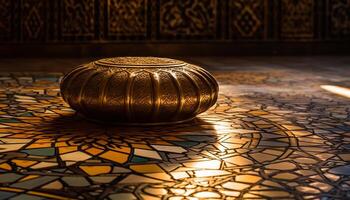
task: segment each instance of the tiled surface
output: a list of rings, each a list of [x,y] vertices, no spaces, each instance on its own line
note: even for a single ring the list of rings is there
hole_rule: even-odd
[[[0,199],[14,198],[51,199],[73,198],[78,199],[95,199],[99,198],[116,199],[198,199],[203,198],[218,199],[222,198],[269,199],[312,199],[316,198],[329,199],[350,199],[350,99],[321,89],[321,85],[332,85],[350,88],[350,69],[344,64],[339,67],[320,67],[319,70],[307,66],[292,68],[286,65],[279,68],[271,61],[272,65],[242,67],[232,66],[229,61],[221,62],[213,58],[211,67],[213,73],[220,83],[220,95],[217,105],[191,123],[172,126],[154,127],[119,127],[96,124],[80,119],[59,97],[58,83],[61,73],[1,73],[0,85]]]

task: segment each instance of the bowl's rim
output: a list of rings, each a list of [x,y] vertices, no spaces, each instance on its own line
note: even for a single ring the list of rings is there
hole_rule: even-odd
[[[167,68],[182,67],[188,64],[184,61],[179,60],[170,58],[156,57],[138,57],[134,56],[136,57],[116,57],[104,58],[93,62],[94,65],[105,67],[112,67],[131,68]],[[159,61],[163,60],[165,62],[161,62],[158,64],[152,61],[153,59],[157,59]],[[134,63],[130,62],[125,62],[125,59],[130,59],[136,61]],[[122,61],[118,62],[118,59],[123,59]],[[137,61],[142,61],[138,64]]]

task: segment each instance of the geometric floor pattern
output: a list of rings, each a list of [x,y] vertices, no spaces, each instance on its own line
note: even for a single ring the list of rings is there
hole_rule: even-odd
[[[350,84],[349,76],[338,75],[320,76],[271,71],[259,72],[240,71],[242,72],[212,72],[220,84],[220,94],[217,104],[194,120],[188,123],[169,126],[145,127],[121,127],[90,122],[81,118],[64,103],[59,93],[58,84],[62,74],[1,74],[0,82],[0,199],[198,199],[343,199],[350,198],[350,102],[348,98],[334,95],[318,87],[323,84]]]

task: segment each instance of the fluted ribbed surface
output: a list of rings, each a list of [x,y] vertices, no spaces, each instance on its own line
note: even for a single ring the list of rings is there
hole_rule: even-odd
[[[63,77],[61,84],[61,92],[64,99],[70,106],[78,112],[91,119],[102,121],[110,121],[118,123],[141,124],[152,124],[173,123],[188,120],[205,111],[216,103],[218,92],[218,85],[215,79],[205,70],[197,66],[180,61],[171,59],[147,57],[119,57],[115,58],[103,59],[82,66],[74,70]]]

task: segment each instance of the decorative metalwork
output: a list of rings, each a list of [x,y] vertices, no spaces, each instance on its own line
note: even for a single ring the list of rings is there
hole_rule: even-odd
[[[265,38],[267,33],[268,21],[267,17],[268,11],[268,0],[248,0],[250,1],[242,0],[230,0],[230,31],[231,37],[236,38]]]
[[[281,38],[304,38],[308,39],[314,37],[314,18],[315,0],[281,0],[281,20],[280,24],[281,28]]]
[[[199,114],[205,111],[215,104],[218,93],[218,86],[214,78],[206,71],[200,67],[176,60],[171,59],[147,57],[119,57],[115,58],[104,59],[90,63],[74,70],[63,78],[61,86],[62,95],[66,102],[74,109],[88,118],[105,122],[111,122],[141,125],[148,124],[162,124],[177,123],[190,120]]]
[[[168,0],[160,0],[159,11],[159,32],[160,36],[168,36],[172,37],[181,36],[187,38],[203,36],[206,37],[214,37],[216,33],[217,0],[182,0],[178,1]]]
[[[108,24],[108,35],[124,36],[146,35],[147,29],[147,0],[108,0],[108,18],[107,16]]]

